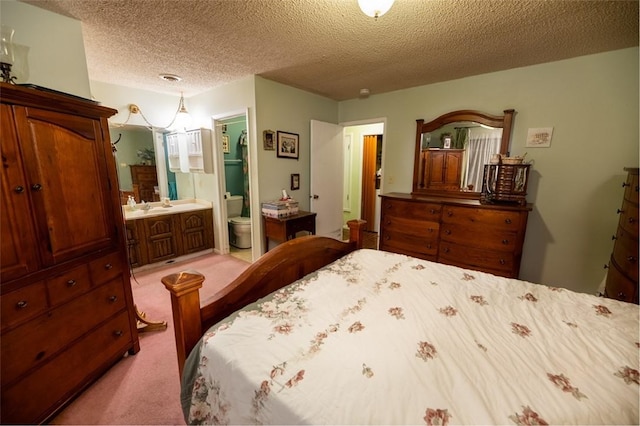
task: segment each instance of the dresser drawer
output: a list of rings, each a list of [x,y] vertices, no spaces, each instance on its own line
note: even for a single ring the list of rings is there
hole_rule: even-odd
[[[639,189],[638,174],[629,173],[626,180],[625,184],[625,188],[624,199],[638,205],[639,201]]]
[[[620,271],[618,266],[614,260],[611,260],[607,274],[605,289],[605,296],[609,298],[632,303],[638,303],[638,290],[637,281],[632,281]]]
[[[620,210],[619,227],[623,228],[627,232],[637,238],[638,236],[638,205],[625,201],[622,206]]]
[[[516,278],[514,271],[514,256],[508,252],[499,252],[493,251],[450,243],[445,241],[441,241],[438,257],[439,262],[457,266],[469,269],[474,269],[491,273],[503,276]]]
[[[101,369],[105,369],[122,356],[130,344],[132,338],[130,333],[128,312],[124,311],[84,337],[66,351],[51,359],[10,387],[4,388],[1,397],[2,422],[6,424],[34,423],[43,421],[51,412],[51,407],[56,407],[58,402],[62,402],[77,393],[88,378],[95,378]]]
[[[71,342],[84,334],[106,319],[126,308],[123,284],[121,279],[117,279],[44,314],[4,334],[0,342],[2,362],[0,366],[2,386],[18,378],[28,370],[45,362]]]
[[[469,225],[470,226],[447,223],[443,223],[441,227],[440,236],[441,240],[471,247],[481,248],[485,250],[493,250],[513,253],[520,245],[518,242],[518,234],[514,231],[486,226]]]
[[[480,227],[490,227],[497,229],[516,231],[520,230],[522,225],[522,221],[526,220],[526,213],[515,211],[465,207],[451,206],[446,206],[443,210],[442,219],[443,224],[446,223],[470,226],[475,224],[479,227],[473,229],[480,229]]]
[[[435,203],[419,203],[394,199],[383,199],[381,211],[383,219],[389,216],[400,217],[407,219],[430,221],[435,222],[439,222],[443,205]]]
[[[93,285],[96,286],[111,280],[121,274],[123,270],[123,264],[121,254],[118,252],[114,252],[93,261],[89,265]]]
[[[413,255],[422,254],[436,257],[438,249],[437,229],[434,235],[429,235],[428,232],[424,233],[420,232],[416,229],[414,233],[409,227],[404,231],[394,231],[382,230],[380,237],[380,248],[381,250]]]
[[[46,311],[48,307],[45,283],[41,281],[16,290],[3,294],[0,300],[2,330],[21,323],[35,317],[40,314]]]
[[[57,276],[47,279],[47,288],[51,305],[55,306],[80,295],[90,290],[91,284],[88,265],[85,264],[67,271]]]
[[[616,263],[620,268],[628,277],[637,282],[638,280],[638,256],[639,250],[637,237],[631,235],[621,228],[619,228],[616,237],[616,241],[614,246],[613,257]]]

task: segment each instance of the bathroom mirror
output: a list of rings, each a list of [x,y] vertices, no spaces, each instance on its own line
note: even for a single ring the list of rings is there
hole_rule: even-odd
[[[503,115],[495,115],[473,110],[461,110],[450,112],[426,123],[423,119],[417,120],[412,194],[462,197],[467,198],[479,198],[484,164],[488,164],[497,154],[508,155],[514,114],[514,109],[503,110]]]
[[[141,169],[137,166],[154,167],[156,174],[156,186],[161,182],[174,183],[174,188],[179,185],[180,191],[173,191],[178,198],[194,198],[194,184],[192,174],[176,174],[169,171],[168,166],[160,167],[156,164],[153,132],[149,128],[142,126],[126,125],[124,126],[110,126],[110,133],[111,140],[115,148],[115,159],[117,168],[120,191],[123,205],[126,204],[127,195],[133,195],[137,200],[156,201],[152,196],[134,190],[132,178],[132,167]],[[169,188],[158,188],[166,196],[170,196],[172,192]],[[162,154],[166,163],[166,149]],[[151,157],[147,156],[148,153],[153,153]],[[147,177],[152,173],[145,173]]]

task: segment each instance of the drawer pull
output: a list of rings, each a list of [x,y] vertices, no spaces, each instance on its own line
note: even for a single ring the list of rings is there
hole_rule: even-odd
[[[76,281],[72,279],[67,281],[67,286],[70,287],[70,288],[75,286],[76,285]]]
[[[428,230],[431,234],[432,232],[433,234],[434,230],[433,228],[429,228]]]
[[[117,337],[121,337],[124,334],[122,330],[115,330],[113,334]]]
[[[631,185],[629,184],[631,183],[624,182],[622,185],[623,188]]]
[[[450,209],[448,212],[447,210],[447,214],[449,217],[453,216],[453,213]]]
[[[42,189],[42,185],[38,183],[31,185],[31,189],[34,191],[40,191]]]
[[[629,223],[631,224],[635,223],[636,220],[634,219],[636,218],[630,217],[628,220]]]
[[[111,270],[113,267],[111,263],[107,263],[104,268],[106,269],[104,270]]]
[[[624,211],[625,210],[617,209],[617,214],[623,213]]]
[[[501,265],[505,265],[505,263],[506,263],[504,259],[500,259],[499,262]]]
[[[628,261],[632,263],[635,263],[637,259],[636,257],[632,256],[628,256],[627,258],[627,262]]]
[[[505,223],[507,224],[511,224],[512,222],[513,221],[509,218],[507,218],[506,220],[505,218]]]
[[[435,214],[436,212],[436,210],[432,208],[432,210],[431,208],[429,212],[432,214]]]
[[[41,360],[43,357],[44,359],[45,353],[46,355],[45,351],[41,351],[35,356],[36,360]]]
[[[622,292],[619,292],[617,296],[617,298],[621,300],[625,300],[626,298],[626,294]]]
[[[447,229],[446,231],[445,229],[445,234],[450,235],[451,235],[451,230]]]
[[[390,240],[390,236],[388,235],[386,235],[385,238],[386,241],[389,241]]]
[[[16,303],[17,308],[22,309],[26,308],[28,306],[28,302],[24,300],[23,300]]]
[[[448,247],[446,249],[445,247],[443,251],[446,253],[450,253],[448,252],[450,251]]]
[[[509,244],[509,240],[505,239],[503,239],[502,242],[502,244],[507,245]]]
[[[107,299],[111,302],[116,302],[118,300],[117,296],[113,295],[111,296]]]
[[[617,239],[617,236],[616,235],[612,235],[612,238],[610,239],[615,240]]]
[[[24,192],[24,187],[19,185],[14,188],[14,192],[18,193],[19,194]]]
[[[391,225],[391,221],[389,220],[387,220],[386,223],[386,225]]]
[[[607,265],[606,263],[604,266],[604,269],[608,269],[609,267],[608,263]]]
[[[432,245],[431,244],[427,244],[426,248],[431,249],[432,247]]]

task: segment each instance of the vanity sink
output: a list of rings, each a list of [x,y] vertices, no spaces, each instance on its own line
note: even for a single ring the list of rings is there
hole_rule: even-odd
[[[172,201],[171,206],[164,206],[159,202],[148,203],[149,208],[145,209],[143,205],[138,205],[133,209],[128,206],[122,206],[124,219],[126,220],[157,216],[168,214],[172,214],[198,210],[211,209],[213,205],[209,202],[201,200],[191,199],[193,200],[180,200]]]

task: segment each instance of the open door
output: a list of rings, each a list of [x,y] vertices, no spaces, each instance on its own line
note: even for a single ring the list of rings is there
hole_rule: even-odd
[[[364,230],[370,232],[376,232],[375,224],[376,222],[376,208],[377,196],[376,191],[379,187],[379,177],[377,176],[378,164],[377,160],[378,144],[378,135],[367,135],[363,137],[362,170],[361,217],[366,223]]]
[[[311,120],[310,126],[310,210],[316,213],[316,231],[318,235],[326,236],[341,240],[342,236],[343,188],[343,126],[319,121]]]

